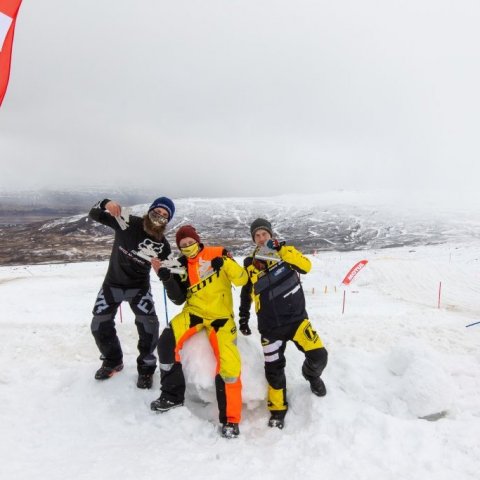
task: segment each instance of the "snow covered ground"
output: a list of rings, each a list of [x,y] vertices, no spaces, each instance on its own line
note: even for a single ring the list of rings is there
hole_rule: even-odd
[[[125,355],[125,370],[104,383],[92,379],[101,362],[89,328],[92,305],[106,270],[106,263],[91,263],[0,268],[0,478],[5,479],[224,479],[443,479],[479,479],[480,463],[480,325],[465,328],[480,319],[480,244],[432,246],[343,253],[328,252],[313,257],[314,271],[304,277],[308,311],[329,352],[329,364],[324,374],[329,395],[317,399],[299,373],[303,356],[292,346],[287,347],[287,375],[290,408],[283,431],[268,429],[262,356],[258,332],[249,337],[238,336],[243,360],[244,404],[240,438],[226,441],[217,434],[217,412],[213,382],[214,359],[204,335],[197,335],[186,344],[183,356],[188,383],[186,406],[162,415],[151,412],[148,404],[159,395],[159,376],[150,392],[136,389],[136,330],[127,304],[122,307],[123,323],[117,317],[118,329]],[[343,289],[338,286],[352,264],[364,258],[370,261],[346,291],[345,312],[342,316]],[[153,287],[162,327],[165,323],[161,284],[154,278]],[[171,316],[179,309],[169,302],[167,313]],[[442,285],[441,306],[437,309],[439,281]],[[419,418],[427,416],[442,417],[435,422]],[[239,289],[233,292],[238,306]]]

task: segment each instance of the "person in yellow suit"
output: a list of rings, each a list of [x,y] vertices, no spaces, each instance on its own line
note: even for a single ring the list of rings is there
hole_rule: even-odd
[[[268,220],[258,218],[251,225],[250,229],[252,238],[256,246],[253,254],[245,259],[244,264],[249,276],[249,282],[242,287],[241,296],[239,329],[245,335],[251,335],[249,324],[251,302],[254,302],[264,355],[266,377],[268,384],[268,408],[270,412],[269,426],[282,429],[288,408],[285,371],[286,359],[284,354],[287,341],[292,341],[298,349],[306,355],[302,367],[302,374],[309,383],[312,392],[319,397],[326,395],[326,388],[323,381],[320,377],[327,363],[328,354],[319,336],[310,323],[306,309],[305,298],[299,275],[308,273],[311,269],[311,262],[295,248],[273,238],[272,226]]]
[[[220,246],[204,246],[201,242],[198,234],[192,225],[184,225],[176,232],[176,243],[182,254],[178,260],[185,268],[185,274],[172,273],[157,259],[152,260],[152,266],[162,281],[168,296],[175,304],[185,304],[182,312],[175,316],[161,334],[158,344],[161,384],[161,396],[151,403],[151,409],[158,412],[164,412],[184,404],[185,390],[185,380],[182,368],[180,352],[186,340],[205,328],[217,361],[215,383],[222,437],[231,438],[239,436],[239,423],[241,419],[242,398],[241,393],[241,359],[236,344],[237,332],[233,311],[232,285],[243,286],[248,282],[248,276],[244,268],[235,262],[227,250]]]

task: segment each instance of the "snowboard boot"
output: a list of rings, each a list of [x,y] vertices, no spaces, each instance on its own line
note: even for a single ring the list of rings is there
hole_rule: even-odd
[[[138,376],[137,383],[137,387],[141,389],[149,389],[152,387],[153,381],[153,374],[139,374]]]
[[[323,381],[320,377],[310,377],[306,375],[302,372],[304,377],[310,384],[311,391],[317,396],[321,397],[325,396],[327,392],[326,389],[325,385]]]
[[[238,423],[233,423],[227,422],[222,425],[221,430],[221,436],[228,439],[235,438],[236,438],[240,435],[239,427]]]
[[[268,424],[269,427],[274,428],[283,429],[284,425],[284,421],[286,413],[286,411],[271,411],[271,415]]]
[[[185,405],[183,401],[172,401],[160,396],[158,399],[151,402],[150,406],[152,411],[157,411],[155,412],[163,413],[168,411],[174,408]]]
[[[96,371],[95,375],[95,379],[98,380],[105,380],[111,377],[116,373],[121,371],[124,367],[123,363],[120,363],[120,364],[114,367],[109,367],[102,365],[102,367]]]

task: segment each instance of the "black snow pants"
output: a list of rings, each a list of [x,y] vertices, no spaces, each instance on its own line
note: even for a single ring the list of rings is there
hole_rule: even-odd
[[[302,367],[302,374],[306,379],[320,376],[327,364],[328,354],[319,336],[312,326],[309,320],[304,320],[266,331],[261,331],[261,339],[265,363],[265,374],[268,385],[268,407],[270,411],[286,412],[288,408],[285,370],[286,364],[285,350],[287,341],[292,341],[299,351],[304,352],[305,358]]]
[[[159,322],[155,310],[154,303],[149,286],[142,288],[125,289],[114,287],[104,283],[98,294],[92,313],[93,317],[91,325],[91,330],[101,354],[104,366],[114,367],[123,362],[123,354],[119,339],[116,332],[114,319],[120,303],[127,300],[135,316],[135,322],[139,337],[138,345],[139,355],[137,359],[137,369],[140,374],[153,374],[156,368],[157,361],[154,352],[158,341],[159,331]]]

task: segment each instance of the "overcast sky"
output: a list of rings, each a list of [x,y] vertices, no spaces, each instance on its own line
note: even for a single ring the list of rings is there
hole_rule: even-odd
[[[214,196],[267,195],[348,189],[442,189],[449,192],[464,189],[478,189],[480,153],[480,7],[479,0],[174,0],[41,0],[24,0],[17,21],[10,86],[0,111],[0,189],[83,187],[90,185],[155,188],[170,196]]]

